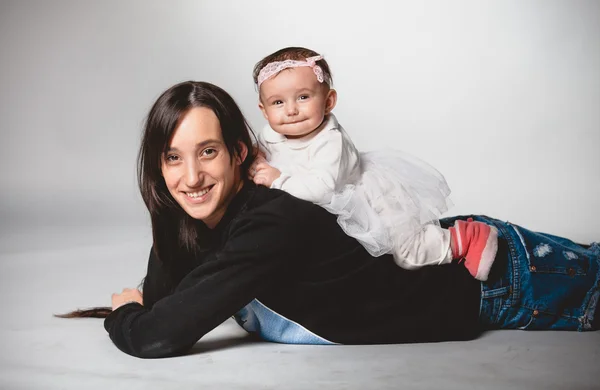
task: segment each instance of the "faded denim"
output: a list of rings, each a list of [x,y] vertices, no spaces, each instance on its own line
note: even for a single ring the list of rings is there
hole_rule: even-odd
[[[481,284],[482,295],[480,313],[480,320],[486,329],[561,330],[573,330],[584,331],[598,329],[598,317],[600,313],[595,313],[600,294],[600,245],[593,243],[590,247],[577,244],[570,240],[547,234],[534,232],[517,225],[484,216],[470,216],[476,220],[498,227],[499,237],[499,249],[489,279]],[[444,220],[445,224],[451,224],[456,219],[467,219],[463,216]]]

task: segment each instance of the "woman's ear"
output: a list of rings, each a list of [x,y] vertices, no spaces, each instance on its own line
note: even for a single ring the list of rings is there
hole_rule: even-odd
[[[235,159],[237,165],[242,165],[243,163],[246,159],[248,155],[248,150],[247,145],[240,141],[238,141],[238,146],[237,155]]]
[[[330,89],[328,92],[326,97],[325,112],[326,115],[330,113],[334,108],[336,106],[337,100],[337,93],[335,89]]]

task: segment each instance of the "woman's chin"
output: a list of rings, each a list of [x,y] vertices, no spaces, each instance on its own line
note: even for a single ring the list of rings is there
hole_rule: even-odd
[[[184,211],[192,218],[199,220],[204,220],[210,216],[213,211],[213,207],[211,207],[212,202],[208,200],[203,202],[193,201],[188,201],[188,199],[184,199],[180,204]]]

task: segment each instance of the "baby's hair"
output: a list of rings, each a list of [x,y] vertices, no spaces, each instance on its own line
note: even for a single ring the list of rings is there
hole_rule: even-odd
[[[262,68],[264,68],[268,63],[290,60],[302,61],[307,58],[319,55],[320,54],[310,49],[299,47],[288,47],[277,51],[265,57],[256,64],[253,71],[253,78],[255,85],[258,85],[258,76]],[[324,80],[331,88],[333,84],[332,74],[328,64],[325,59],[321,59],[315,63],[320,66],[323,72]]]

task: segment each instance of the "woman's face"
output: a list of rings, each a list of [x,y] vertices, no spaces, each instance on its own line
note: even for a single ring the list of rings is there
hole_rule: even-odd
[[[239,167],[248,152],[244,149],[243,155],[232,160],[223,139],[219,120],[211,109],[203,107],[194,107],[187,112],[180,121],[169,144],[168,150],[162,157],[162,173],[168,189],[172,196],[189,216],[201,220],[210,228],[214,228],[222,218],[231,200],[240,189],[242,185]]]

